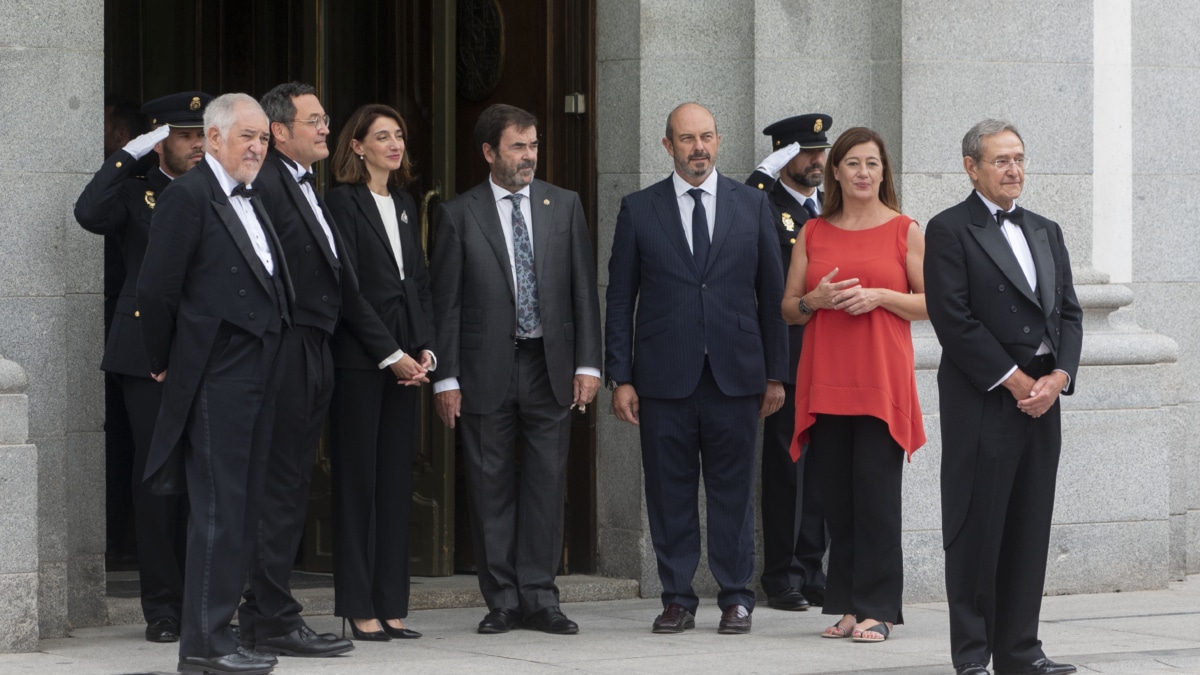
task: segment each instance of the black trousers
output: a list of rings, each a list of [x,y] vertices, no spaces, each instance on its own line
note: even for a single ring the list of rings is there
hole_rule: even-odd
[[[261,338],[226,325],[221,328],[194,399],[185,434],[184,464],[190,512],[179,657],[214,657],[235,653],[239,644],[230,627],[246,581],[265,482],[279,372],[274,366],[280,343],[279,333],[267,333]]]
[[[457,428],[462,444],[474,549],[480,589],[489,609],[519,610],[525,617],[559,604],[559,592],[555,582],[562,551],[566,470],[570,433],[569,407],[559,404],[553,394],[540,341],[531,341],[507,356],[515,361],[507,395],[497,410],[487,414],[462,414]]]
[[[788,588],[825,587],[826,578],[822,563],[828,543],[818,475],[811,453],[806,452],[797,463],[792,461],[790,451],[795,425],[795,384],[784,383],[785,401],[781,409],[764,420],[761,468],[761,513],[763,533],[763,568],[760,580],[764,591],[771,597]]]
[[[410,585],[410,525],[413,483],[412,471],[416,408],[420,397],[418,388],[398,385],[390,369],[372,371],[336,368],[331,418],[333,502],[335,615],[343,617],[391,619],[407,617]]]
[[[985,396],[970,505],[961,531],[945,552],[947,593],[949,605],[952,658],[955,664],[974,662],[985,664],[992,658],[995,670],[1020,670],[1045,656],[1037,631],[1044,584],[1061,442],[1061,408],[1058,402],[1037,420],[1020,411],[1009,390],[997,386]],[[1037,359],[1023,370],[1035,379],[1053,370],[1053,361]],[[971,450],[951,447],[948,438],[943,452]]]
[[[320,329],[301,326],[286,333],[281,344],[278,367],[281,371],[275,419],[260,518],[255,533],[256,542],[250,566],[250,581],[239,611],[240,630],[244,639],[260,639],[285,635],[305,625],[300,614],[303,608],[290,591],[290,576],[304,528],[314,459],[334,387],[334,371],[329,334]]]
[[[819,414],[810,431],[809,451],[813,454],[821,479],[822,493],[830,535],[829,563],[823,614],[854,614],[859,621],[870,619],[897,624],[903,623],[901,608],[903,589],[903,559],[901,541],[901,478],[905,452],[892,438],[884,421],[874,417]]]
[[[186,497],[181,495],[155,495],[148,490],[143,481],[150,446],[162,396],[163,385],[149,378],[119,376],[133,441],[134,453],[129,485],[132,489],[138,557],[141,605],[147,623],[160,619],[180,619],[183,594],[188,509]]]
[[[699,479],[703,473],[707,513],[708,563],[718,587],[718,605],[722,610],[736,604],[753,611],[756,595],[749,589],[754,573],[754,496],[755,442],[760,396],[727,397],[720,389],[706,363],[696,390],[687,399],[640,398],[640,430],[648,516],[661,584],[663,606],[676,602],[694,613],[699,603],[692,584],[701,553],[698,508]]]

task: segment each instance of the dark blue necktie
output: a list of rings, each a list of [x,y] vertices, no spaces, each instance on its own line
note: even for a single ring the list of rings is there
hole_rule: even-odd
[[[803,205],[807,211],[810,219],[818,217],[817,216],[816,206],[814,201],[811,197],[806,199]]]
[[[688,194],[693,198],[695,203],[692,215],[692,246],[694,259],[698,269],[702,273],[704,272],[710,247],[710,243],[707,214],[702,201],[703,190],[696,188],[688,190]]]

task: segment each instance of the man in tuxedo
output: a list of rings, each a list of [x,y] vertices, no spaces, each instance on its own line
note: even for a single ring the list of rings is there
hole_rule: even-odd
[[[579,195],[535,179],[538,149],[537,118],[520,108],[497,103],[480,114],[474,137],[491,169],[488,180],[441,206],[430,268],[439,360],[434,387],[438,415],[451,429],[457,427],[462,441],[479,586],[490,611],[478,626],[479,633],[506,633],[522,620],[527,628],[558,634],[577,634],[578,626],[560,611],[555,576],[561,559],[566,465],[569,447],[570,409],[590,404],[600,383],[601,347],[598,295],[593,251]]]
[[[300,614],[303,608],[291,593],[289,579],[304,528],[314,458],[332,395],[333,363],[330,342],[342,308],[342,277],[349,274],[342,263],[340,243],[332,217],[316,194],[312,166],[328,156],[329,119],[311,85],[294,82],[275,86],[259,101],[270,122],[271,146],[254,183],[277,234],[294,281],[293,329],[284,333],[277,367],[281,371],[266,485],[250,569],[250,582],[238,613],[242,644],[263,653],[307,657],[327,657],[353,650],[353,643],[330,634],[319,635],[309,628]]]
[[[226,94],[210,101],[204,117],[206,152],[202,162],[172,183],[158,199],[136,294],[152,378],[164,383],[163,398],[150,449],[145,478],[154,492],[187,493],[190,510],[178,670],[184,672],[263,674],[271,672],[276,658],[241,649],[230,626],[249,568],[265,474],[278,380],[275,362],[282,335],[290,323],[291,284],[280,245],[266,212],[250,187],[258,172],[269,140],[268,122],[257,102],[246,94]]]
[[[1081,311],[1073,286],[1069,256],[1058,224],[1016,205],[1025,177],[1025,147],[1017,129],[1006,121],[986,120],[974,126],[963,139],[963,165],[975,189],[965,201],[935,216],[927,225],[924,269],[927,308],[943,350],[938,376],[942,443],[942,521],[953,662],[959,675],[984,675],[990,658],[997,673],[1061,674],[1075,672],[1076,667],[1047,660],[1038,636],[1038,623],[1045,576],[1061,438],[1059,394],[1073,394],[1082,341]]]
[[[788,326],[789,361],[783,385],[785,398],[783,406],[764,420],[761,468],[761,512],[763,532],[763,568],[760,581],[771,608],[790,611],[804,611],[811,605],[823,605],[825,581],[822,563],[828,542],[818,480],[811,453],[805,453],[797,463],[791,460],[790,448],[794,433],[795,383],[804,325]],[[771,137],[774,150],[747,180],[747,184],[769,193],[785,274],[790,264],[792,248],[805,222],[820,213],[824,193],[820,190],[829,143],[826,133],[833,123],[830,116],[817,113],[785,118],[765,128],[762,133]]]
[[[721,139],[711,112],[696,103],[684,103],[669,114],[663,145],[676,166],[670,177],[623,199],[617,221],[609,267],[605,365],[616,418],[640,426],[648,517],[661,580],[664,611],[652,624],[655,633],[677,633],[693,627],[699,600],[691,585],[699,561],[698,480],[703,471],[707,501],[709,566],[719,586],[720,634],[749,633],[756,594],[748,588],[754,572],[754,481],[756,420],[776,412],[783,404],[787,362],[787,332],[780,313],[784,277],[771,210],[765,194],[716,173],[714,169]]]
[[[152,378],[138,318],[136,287],[158,195],[173,181],[196,165],[203,157],[203,111],[211,95],[191,91],[172,94],[148,102],[141,108],[156,128],[135,138],[113,152],[76,201],[74,214],[81,226],[116,243],[125,272],[107,338],[101,368],[116,379],[123,399],[133,444],[132,471],[112,478],[121,492],[132,495],[142,611],[147,623],[145,637],[150,642],[173,642],[179,640],[179,624],[182,601],[186,526],[186,500],[176,495],[153,495],[142,482],[163,386]]]

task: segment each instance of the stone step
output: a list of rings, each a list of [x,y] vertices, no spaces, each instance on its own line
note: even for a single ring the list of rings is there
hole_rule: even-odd
[[[456,575],[447,577],[414,577],[411,582],[410,610],[484,607],[485,603],[479,591],[476,577],[471,575]],[[639,598],[639,586],[636,580],[610,578],[587,575],[559,576],[556,580],[560,590],[560,599],[563,603],[630,599]],[[328,586],[293,588],[297,600],[305,607],[304,614],[308,616],[332,615],[334,608],[334,594],[331,575]],[[139,598],[107,596],[108,625],[134,625],[144,623]]]

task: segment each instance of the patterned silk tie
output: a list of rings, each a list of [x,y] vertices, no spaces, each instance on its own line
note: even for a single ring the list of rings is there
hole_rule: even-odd
[[[702,201],[703,190],[699,188],[688,189],[688,194],[694,199],[695,203],[692,216],[692,245],[694,259],[698,269],[702,275],[705,269],[710,246],[710,241],[706,211]]]
[[[526,336],[531,335],[540,324],[535,266],[532,246],[527,226],[520,206],[521,194],[517,193],[505,197],[512,200],[512,223],[514,255],[516,270],[518,304],[517,317],[519,334]]]

